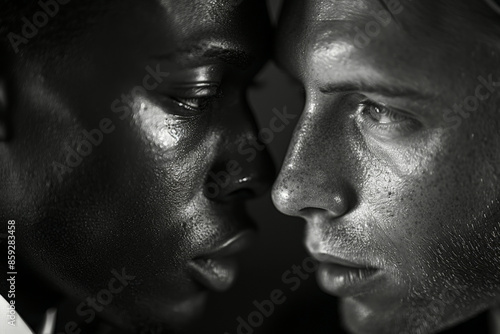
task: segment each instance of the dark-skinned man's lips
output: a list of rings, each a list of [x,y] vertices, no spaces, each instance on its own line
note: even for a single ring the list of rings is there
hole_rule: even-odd
[[[198,257],[189,262],[189,266],[191,273],[195,279],[197,281],[208,289],[216,291],[225,291],[229,289],[235,281],[237,273],[237,264],[234,258],[235,255],[248,247],[252,243],[256,236],[255,230],[244,230],[229,238],[213,249],[206,254]]]
[[[340,297],[353,297],[374,291],[380,278],[381,270],[371,266],[354,262],[325,253],[310,253],[314,258],[320,262],[320,265],[317,274],[318,282],[322,289],[331,294]]]

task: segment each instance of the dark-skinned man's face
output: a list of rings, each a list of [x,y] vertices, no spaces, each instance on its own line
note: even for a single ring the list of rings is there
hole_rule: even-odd
[[[165,0],[160,1],[125,1],[90,23],[88,28],[59,56],[62,62],[48,65],[33,60],[19,59],[23,64],[8,83],[11,100],[10,141],[1,143],[1,218],[16,220],[18,256],[25,266],[53,284],[63,293],[78,300],[94,297],[103,289],[112,289],[113,301],[102,308],[86,304],[79,309],[80,320],[91,321],[95,314],[127,329],[178,327],[202,311],[208,290],[223,291],[230,287],[236,273],[231,255],[246,244],[254,229],[243,209],[244,200],[259,194],[269,186],[272,167],[264,150],[249,159],[239,153],[238,147],[255,144],[256,128],[251,111],[245,101],[245,89],[267,57],[270,33],[264,1],[239,1]],[[118,279],[117,275],[127,282],[125,289]]]

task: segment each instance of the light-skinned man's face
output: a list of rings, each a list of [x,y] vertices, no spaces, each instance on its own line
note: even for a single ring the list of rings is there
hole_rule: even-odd
[[[251,111],[245,101],[245,90],[269,54],[267,11],[264,1],[116,1],[109,13],[90,20],[85,31],[65,50],[56,66],[29,61],[16,71],[9,82],[10,141],[0,143],[1,169],[1,219],[16,219],[18,256],[26,268],[52,283],[65,294],[85,303],[77,309],[78,320],[85,324],[100,316],[125,329],[136,330],[145,327],[164,329],[180,325],[190,320],[202,310],[207,292],[228,290],[235,278],[235,264],[230,257],[247,243],[255,228],[243,209],[245,200],[263,192],[271,184],[273,168],[266,152],[258,149],[252,159],[239,153],[238,147],[251,147],[256,142],[256,127]],[[112,303],[108,294],[97,295],[103,289],[111,290]]]
[[[300,0],[287,2],[281,19],[276,50],[278,62],[303,85],[308,99],[273,192],[274,203],[283,213],[302,217],[307,221],[306,247],[322,264],[318,273],[319,283],[325,291],[342,298],[342,312],[345,324],[353,333],[428,333],[466,319],[497,303],[500,292],[500,231],[499,227],[500,197],[500,115],[498,111],[500,91],[500,63],[494,37],[483,32],[491,30],[487,6],[478,1],[460,1],[448,6],[446,1],[429,1],[411,2],[387,1],[385,9],[380,1]]]

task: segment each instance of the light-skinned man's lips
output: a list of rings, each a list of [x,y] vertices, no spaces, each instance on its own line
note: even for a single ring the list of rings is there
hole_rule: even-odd
[[[321,263],[317,272],[318,283],[325,292],[340,297],[351,297],[372,291],[381,273],[379,269],[370,267],[363,264],[358,264],[354,262],[323,253],[312,253],[311,255]]]

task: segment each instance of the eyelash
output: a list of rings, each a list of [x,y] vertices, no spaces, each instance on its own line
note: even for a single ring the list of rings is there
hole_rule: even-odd
[[[169,98],[180,107],[181,107],[194,113],[198,113],[200,114],[208,111],[213,103],[217,100],[219,96],[214,96],[195,98],[186,98],[174,97],[170,96]],[[199,104],[199,106],[194,106],[195,104]]]
[[[169,93],[159,93],[161,100],[165,103],[167,103],[166,110],[180,117],[193,117],[198,116],[210,111],[216,101],[222,97],[218,86],[207,86],[205,87],[192,87],[184,89],[176,89]],[[172,111],[172,104],[175,109],[177,112]],[[177,94],[173,91],[179,92]]]
[[[405,112],[389,108],[369,100],[365,100],[358,104],[358,115],[361,119],[361,123],[371,130],[387,136],[394,135],[400,135],[409,134],[417,130],[421,125],[421,123],[409,116],[407,116]],[[380,120],[384,117],[389,118],[390,122],[381,123]],[[376,116],[374,116],[374,112],[377,113],[381,117],[377,120]],[[390,118],[396,118],[392,121]]]

